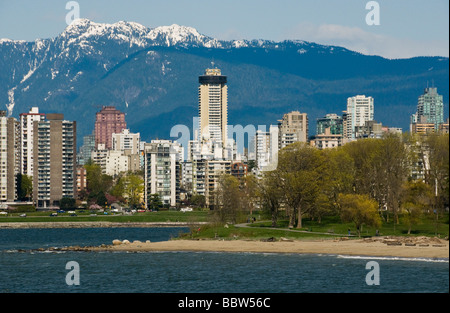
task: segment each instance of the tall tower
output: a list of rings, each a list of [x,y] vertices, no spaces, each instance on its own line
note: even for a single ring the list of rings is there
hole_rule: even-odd
[[[34,140],[33,163],[33,201],[37,207],[57,206],[63,197],[75,198],[77,189],[76,174],[76,121],[66,121],[63,114],[46,114],[47,120],[41,121],[35,121],[33,125],[35,137]]]
[[[227,108],[228,104],[227,93],[227,77],[222,75],[220,69],[214,68],[212,69],[206,69],[205,74],[199,77],[199,124],[200,136],[199,141],[205,139],[209,139],[222,142],[223,146],[225,146],[227,142]]]
[[[127,127],[125,120],[125,114],[117,109],[113,106],[104,106],[101,111],[96,113],[95,130],[95,142],[96,148],[100,144],[105,144],[105,149],[112,149],[112,133],[121,133],[123,129],[126,129]]]
[[[16,186],[16,174],[20,172],[19,167],[19,145],[20,141],[19,134],[19,124],[15,118],[6,116],[6,111],[0,111],[0,202],[12,202],[17,199]]]
[[[351,140],[355,139],[355,126],[364,126],[366,121],[370,121],[374,120],[374,99],[371,97],[367,97],[364,95],[359,95],[347,98],[346,123],[346,129],[344,132],[346,139]]]
[[[21,174],[27,175],[31,177],[33,176],[33,141],[34,137],[33,128],[33,121],[43,121],[45,118],[45,114],[39,112],[39,107],[32,107],[28,113],[20,113],[20,136],[21,134],[20,143],[20,170]]]
[[[417,112],[412,116],[411,121],[412,124],[419,123],[425,123],[434,124],[435,129],[438,130],[440,124],[444,123],[443,104],[443,96],[438,94],[436,87],[427,87],[422,95],[420,95],[418,99]]]
[[[147,207],[150,205],[150,199],[152,194],[159,194],[161,202],[165,205],[174,206],[179,202],[181,170],[180,161],[183,154],[182,147],[178,143],[167,140],[152,140],[151,143],[146,143],[144,146],[145,163],[144,164],[144,201]]]
[[[297,142],[307,142],[309,129],[308,122],[308,118],[306,113],[301,113],[298,111],[293,111],[283,115],[282,120],[279,120],[278,126],[279,130],[278,134],[279,138],[278,143],[280,149],[281,149],[292,143]]]

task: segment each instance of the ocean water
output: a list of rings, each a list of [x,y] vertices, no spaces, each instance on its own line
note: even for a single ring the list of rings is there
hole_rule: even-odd
[[[85,228],[81,229],[0,229],[0,292],[5,293],[207,293],[425,293],[449,293],[449,258],[441,259],[377,257],[309,254],[239,253],[205,252],[144,252],[138,253],[116,252],[53,252],[32,250],[39,248],[109,244],[115,239],[162,241],[176,236],[188,229],[180,228]],[[68,285],[65,280],[73,268],[66,269],[67,262],[75,261],[79,266],[79,285]],[[376,261],[379,267],[379,285],[370,285],[366,284],[366,277],[371,275],[371,268],[366,269],[367,262]]]

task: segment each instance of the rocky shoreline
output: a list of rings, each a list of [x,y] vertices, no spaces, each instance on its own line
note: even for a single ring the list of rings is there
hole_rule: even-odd
[[[12,223],[4,222],[0,223],[0,229],[8,229],[31,228],[100,228],[105,227],[105,228],[128,227],[188,227],[192,225],[192,223],[184,222],[116,222],[100,221],[98,222],[10,222]],[[205,224],[202,222],[197,222],[198,225]]]
[[[52,252],[78,251],[83,252],[135,252],[176,251],[237,252],[278,253],[311,253],[368,256],[387,256],[413,258],[436,258],[449,259],[449,241],[436,238],[420,237],[415,242],[408,241],[402,242],[402,238],[394,237],[385,238],[378,240],[367,240],[362,239],[346,240],[337,239],[323,240],[268,241],[254,240],[172,240],[160,242],[120,240],[116,239],[110,244],[103,244],[99,246],[85,246],[55,247],[34,249],[33,251]],[[18,252],[31,252],[24,250]]]

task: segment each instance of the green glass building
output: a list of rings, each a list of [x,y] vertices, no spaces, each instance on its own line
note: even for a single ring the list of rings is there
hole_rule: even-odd
[[[316,133],[317,135],[324,134],[326,128],[330,128],[330,134],[337,135],[342,135],[343,133],[343,119],[342,117],[337,115],[338,114],[326,114],[326,116],[322,118],[317,119],[316,128]]]
[[[417,123],[422,122],[431,123],[435,124],[435,129],[438,129],[440,124],[444,123],[444,117],[443,96],[438,94],[436,87],[427,87],[424,92],[424,94],[420,95],[418,99],[417,112],[412,116],[411,123]]]

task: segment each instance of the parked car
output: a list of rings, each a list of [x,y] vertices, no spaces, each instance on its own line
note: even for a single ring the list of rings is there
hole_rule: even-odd
[[[48,216],[54,217],[52,216],[56,216],[59,214],[55,212],[52,213]]]
[[[23,214],[18,215],[21,217],[26,217],[27,216],[24,212]]]
[[[192,212],[193,210],[193,209],[189,207],[184,207],[186,208],[181,208],[180,211],[183,212]]]

